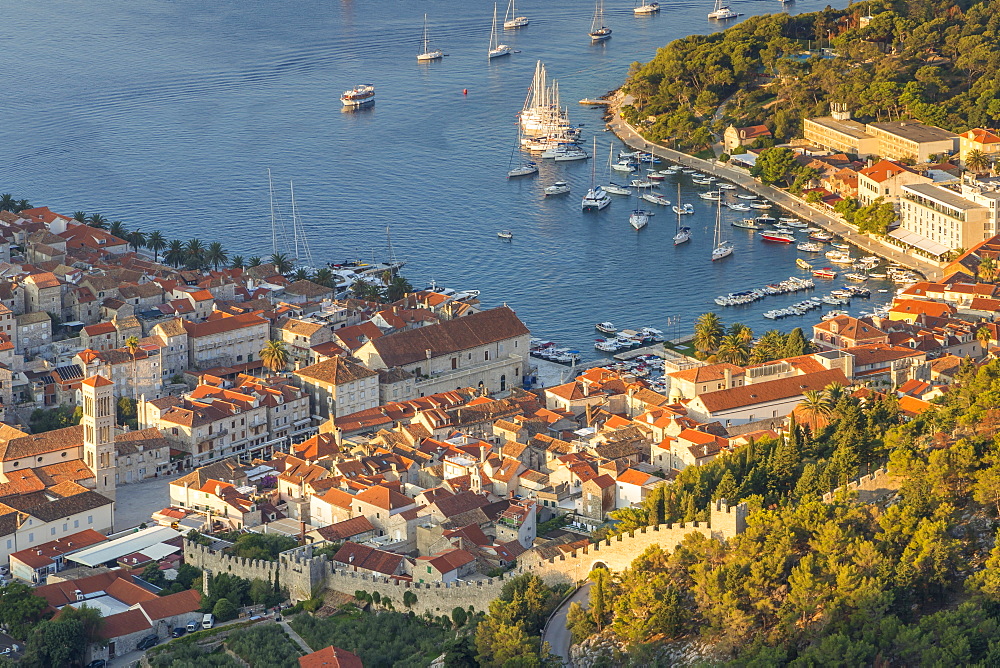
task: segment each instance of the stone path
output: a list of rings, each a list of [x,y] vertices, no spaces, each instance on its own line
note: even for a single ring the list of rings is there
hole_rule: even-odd
[[[277,622],[286,632],[292,640],[296,642],[306,655],[314,652],[299,635],[290,627],[288,623],[283,620],[281,622]]]
[[[608,126],[624,143],[633,148],[651,152],[657,156],[723,178],[775,203],[802,219],[821,227],[842,237],[850,244],[860,249],[921,273],[930,280],[939,280],[943,275],[942,270],[934,264],[856,231],[838,218],[816,209],[788,193],[773,187],[762,184],[745,172],[713,161],[702,160],[650,142],[643,138],[615,112]]]
[[[550,617],[543,630],[542,638],[544,642],[548,642],[552,654],[561,658],[563,665],[572,665],[570,660],[569,653],[571,642],[571,634],[566,627],[568,610],[572,602],[576,602],[586,607],[591,583],[587,582],[562,604]]]

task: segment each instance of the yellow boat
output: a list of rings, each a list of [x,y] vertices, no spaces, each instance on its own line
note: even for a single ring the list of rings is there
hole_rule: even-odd
[[[796,258],[796,265],[800,268],[806,270],[812,270],[812,265],[808,262],[801,258]]]

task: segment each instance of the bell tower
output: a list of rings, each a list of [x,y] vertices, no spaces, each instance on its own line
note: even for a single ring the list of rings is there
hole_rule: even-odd
[[[115,453],[114,432],[115,420],[114,383],[98,374],[87,378],[81,382],[81,390],[83,397],[83,414],[81,422],[84,429],[83,447],[85,464],[93,472],[96,484],[95,491],[114,500],[116,487],[115,476]]]

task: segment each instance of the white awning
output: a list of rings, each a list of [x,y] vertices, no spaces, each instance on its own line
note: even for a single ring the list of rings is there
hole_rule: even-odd
[[[758,157],[757,154],[752,153],[748,153],[732,155],[729,161],[741,163],[750,166],[754,166]]]
[[[86,566],[93,567],[99,566],[136,552],[140,552],[152,557],[151,553],[164,555],[172,553],[153,547],[184,534],[168,527],[153,526],[108,542],[101,543],[92,547],[67,556],[67,560]]]
[[[901,228],[889,233],[889,236],[898,240],[905,244],[916,248],[934,256],[939,257],[949,252],[950,249],[943,245],[927,238],[919,234]]]

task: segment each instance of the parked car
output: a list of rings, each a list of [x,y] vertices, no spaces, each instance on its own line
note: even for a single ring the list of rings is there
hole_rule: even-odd
[[[192,633],[196,631],[200,628],[201,624],[201,620],[197,619],[191,619],[186,626],[187,631]]]
[[[143,638],[137,645],[137,649],[142,650],[146,650],[151,648],[155,646],[159,643],[159,639],[157,635],[153,634]]]
[[[182,626],[174,628],[171,634],[172,638],[179,638],[187,633],[187,629]]]
[[[105,668],[107,664],[106,660],[102,659],[96,659],[87,664],[85,668]]]

